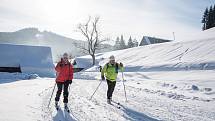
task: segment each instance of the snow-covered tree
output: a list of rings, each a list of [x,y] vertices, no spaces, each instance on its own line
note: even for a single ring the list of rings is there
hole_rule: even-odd
[[[137,40],[135,39],[133,40],[134,46],[135,47],[137,47],[139,44]]]
[[[215,27],[215,5],[214,5],[212,14],[213,16],[213,20],[212,27]]]
[[[120,45],[120,41],[119,37],[117,37],[115,42],[114,49],[116,50],[120,50],[121,49]]]
[[[206,30],[207,26],[208,16],[209,11],[208,13],[208,8],[206,8],[206,9],[203,16],[202,21],[203,25],[202,30]]]
[[[121,35],[120,44],[120,48],[122,49],[126,49],[126,46],[125,41],[123,37],[123,35]]]
[[[203,23],[202,30],[211,29],[209,28],[215,27],[215,4],[213,8],[213,6],[210,6],[209,10],[207,7],[203,15],[201,23],[202,22]]]
[[[214,21],[213,18],[213,7],[211,5],[209,11],[208,16],[208,20],[206,25],[206,29],[212,28],[214,26],[212,26]]]
[[[129,38],[127,47],[130,48],[134,47],[134,44],[132,39],[130,35],[130,38]]]

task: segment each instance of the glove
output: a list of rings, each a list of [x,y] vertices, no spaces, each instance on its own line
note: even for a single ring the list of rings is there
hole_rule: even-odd
[[[73,62],[73,65],[77,65],[77,63],[75,59]]]
[[[102,77],[101,75],[101,79],[104,80],[105,80],[104,74]]]
[[[99,71],[102,72],[102,66],[99,66]]]
[[[121,61],[119,65],[122,67],[123,67],[123,63],[122,65]]]
[[[68,84],[72,84],[72,80],[68,80],[67,82]]]

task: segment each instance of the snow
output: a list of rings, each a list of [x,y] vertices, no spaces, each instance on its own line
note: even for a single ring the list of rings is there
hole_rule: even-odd
[[[19,67],[20,65],[22,73],[33,74],[37,74],[42,77],[54,77],[54,65],[52,60],[51,49],[52,48],[40,46],[32,46],[18,45],[4,44],[0,44],[0,58],[1,56],[0,63],[0,67]]]
[[[84,71],[75,73],[73,82],[70,88],[69,102],[68,104],[72,114],[65,113],[63,109],[62,95],[60,105],[62,110],[56,111],[54,107],[54,96],[49,109],[47,107],[55,82],[55,78],[41,78],[34,74],[16,73],[0,73],[0,108],[0,120],[5,121],[55,121],[71,121],[75,120],[82,121],[111,121],[115,120],[120,121],[156,121],[160,120],[165,121],[215,121],[215,49],[215,40],[206,38],[206,40],[198,39],[192,41],[178,42],[172,42],[133,48],[118,51],[96,54],[96,65],[92,67],[91,64],[90,56],[85,56],[76,58],[79,67],[83,67],[88,68]],[[125,66],[125,70],[124,74],[125,80],[124,82],[128,101],[125,101],[122,73],[119,72],[115,89],[113,96],[113,100],[120,103],[120,109],[106,103],[106,97],[107,85],[105,81],[100,81],[100,74],[98,66],[103,65],[107,62],[110,55],[115,55],[118,62],[122,62]],[[90,98],[100,82],[102,83],[91,100]],[[57,93],[55,88],[54,95]]]
[[[77,63],[77,67],[82,68],[83,68],[87,69],[92,67],[92,61],[91,56],[87,55],[86,56],[76,57],[75,59]],[[99,63],[100,62],[105,59],[102,57],[103,53],[99,54],[95,54],[97,55],[95,56],[96,62],[95,62],[97,66]]]
[[[208,70],[215,69],[215,40],[193,40],[195,41],[181,42],[172,42],[157,44],[138,47],[122,50],[104,53],[98,54],[97,57],[98,62],[99,60],[99,65],[103,65],[107,62],[110,55],[114,55],[116,58],[117,62],[123,62],[124,65],[126,65],[125,71],[130,72],[134,72],[138,71],[142,72],[151,71],[170,71],[191,70]],[[85,59],[89,59],[90,61],[90,56],[85,56]],[[92,69],[92,68],[87,71],[97,71],[97,70]]]
[[[22,80],[26,80],[40,78],[37,74],[33,74],[19,73],[8,73],[0,72],[0,76],[1,74],[0,79],[0,84],[2,83],[6,83]]]
[[[187,39],[183,40],[180,41],[185,41],[200,40],[206,40],[204,41],[210,40],[214,40],[215,38],[214,34],[215,36],[215,27],[212,28],[207,30],[206,30],[196,33],[191,33],[187,34],[190,35],[185,37]]]
[[[54,84],[54,78],[39,78],[28,80],[23,80],[7,83],[7,82],[0,84],[0,94],[1,98],[0,103],[0,107],[4,110],[0,110],[0,120],[7,121],[35,120],[52,121],[57,121],[66,119],[83,121],[88,120],[100,121],[101,120],[111,120],[126,121],[124,120],[151,121],[164,120],[171,121],[175,120],[192,121],[211,121],[215,120],[215,108],[214,104],[215,98],[215,79],[214,70],[196,70],[192,71],[187,71],[139,72],[126,72],[125,75],[126,80],[125,82],[128,100],[128,102],[125,102],[124,92],[121,77],[119,76],[113,97],[114,100],[121,103],[121,109],[118,109],[106,103],[106,94],[107,86],[105,80],[100,86],[91,101],[90,98],[92,94],[100,82],[99,78],[100,74],[97,72],[82,72],[75,74],[75,78],[70,88],[69,104],[72,114],[65,117],[65,112],[64,114],[62,98],[60,104],[63,111],[56,112],[54,108],[54,103],[53,98],[49,109],[47,107]],[[191,85],[196,85],[200,90],[193,90]],[[210,88],[210,91],[206,91],[205,88]],[[56,91],[55,89],[54,96]]]

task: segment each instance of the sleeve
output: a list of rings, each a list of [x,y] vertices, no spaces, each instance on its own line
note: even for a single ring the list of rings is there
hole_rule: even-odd
[[[55,68],[56,71],[59,72],[61,71],[60,63],[61,64],[59,61]]]
[[[73,66],[73,68],[77,68],[77,63],[75,59],[72,64]]]
[[[106,73],[107,65],[106,63],[105,66],[102,68],[101,72],[101,76],[104,76],[104,73]]]
[[[72,64],[73,65],[77,65],[77,63],[75,59]]]
[[[72,64],[71,64],[70,68],[70,72],[73,76],[74,70],[74,68]]]

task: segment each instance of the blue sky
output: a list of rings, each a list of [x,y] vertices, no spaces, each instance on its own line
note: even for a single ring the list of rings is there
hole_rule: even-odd
[[[102,32],[103,37],[107,37],[114,39],[122,34],[123,34],[125,39],[128,39],[130,35],[138,40],[142,39],[142,35],[159,37],[169,39],[173,39],[173,31],[178,41],[182,40],[191,33],[193,33],[201,31],[201,18],[204,11],[206,7],[210,6],[215,4],[215,0],[0,0],[0,31],[15,31],[27,27],[36,27],[42,30],[46,30],[50,31],[76,39],[83,39],[80,34],[75,31],[78,23],[86,21],[89,15],[94,16],[100,16],[100,29]]]

